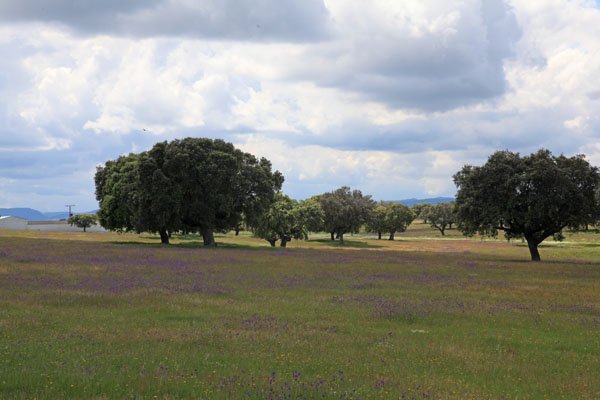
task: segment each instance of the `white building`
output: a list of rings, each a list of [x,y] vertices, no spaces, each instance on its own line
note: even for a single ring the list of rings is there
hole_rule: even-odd
[[[23,218],[12,216],[2,216],[0,219],[0,229],[21,230],[53,231],[74,232],[83,232],[83,228],[79,228],[76,226],[71,226],[66,220],[58,221],[29,221]],[[102,226],[96,224],[86,229],[87,232],[107,232]]]
[[[0,229],[24,230],[28,230],[28,223],[27,219],[22,218],[13,216],[2,216],[0,219]]]
[[[80,228],[74,225],[72,227],[65,219],[60,221],[28,221],[26,229],[30,230],[47,231],[77,232],[83,232],[83,228]],[[107,232],[104,228],[97,224],[95,224],[85,230],[88,232]]]

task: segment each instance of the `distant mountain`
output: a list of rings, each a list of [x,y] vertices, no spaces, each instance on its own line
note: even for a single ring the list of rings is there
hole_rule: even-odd
[[[53,220],[68,219],[69,215],[68,211],[63,211],[59,212],[43,212],[43,214],[47,220]]]
[[[43,221],[54,220],[67,219],[69,215],[68,211],[54,212],[41,212],[37,210],[29,208],[0,208],[0,216],[14,216],[26,219],[30,221]],[[74,212],[74,214],[89,213],[95,213],[99,210],[93,210],[95,211],[79,212]]]
[[[23,218],[30,220],[47,220],[46,216],[37,210],[29,208],[0,208],[0,216],[13,216]]]
[[[406,205],[410,207],[415,204],[424,203],[428,203],[435,204],[448,202],[455,201],[455,198],[447,197],[438,197],[434,198],[418,199],[414,198],[401,200],[398,200],[394,201]]]

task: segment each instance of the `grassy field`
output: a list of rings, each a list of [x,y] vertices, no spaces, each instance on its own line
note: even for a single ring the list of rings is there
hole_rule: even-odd
[[[153,235],[0,231],[0,399],[51,399],[74,398],[109,399],[243,398],[256,399],[376,399],[600,399],[600,235],[589,231],[567,235],[566,241],[544,243],[540,249],[543,262],[531,264],[526,245],[500,240],[465,239],[453,230],[444,238],[423,224],[415,224],[395,241],[377,240],[371,235],[349,235],[343,248],[319,234],[306,241],[293,241],[288,249],[269,248],[267,242],[247,236],[219,235],[217,249],[204,249],[198,236],[175,237],[170,246],[163,246]]]

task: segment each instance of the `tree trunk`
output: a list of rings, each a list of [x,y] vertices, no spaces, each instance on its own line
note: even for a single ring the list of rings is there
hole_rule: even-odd
[[[540,255],[538,249],[538,245],[539,243],[534,239],[530,237],[526,237],[526,238],[532,261],[541,261]]]
[[[161,243],[164,244],[169,244],[169,237],[166,230],[162,229],[158,231],[160,232],[159,233],[161,238]]]
[[[330,232],[331,236],[331,239],[332,241],[335,240],[334,232]]]
[[[440,231],[442,236],[445,236],[445,230],[446,226],[444,225],[440,226],[436,225],[434,226]]]
[[[382,234],[382,232],[380,231],[378,231],[378,240],[381,240]]]
[[[338,237],[339,237],[340,244],[344,244],[344,239],[343,235],[345,234],[342,233],[338,233]]]
[[[240,228],[236,226],[235,229],[235,236],[238,236],[239,234]]]
[[[85,234],[86,230],[86,226],[83,226],[83,231]]]
[[[274,239],[269,239],[268,242],[270,243],[271,247],[275,247],[276,245],[276,241],[278,240]]]
[[[395,236],[395,231],[391,231],[390,234],[389,240],[393,241]]]
[[[203,242],[205,246],[216,246],[213,230],[210,228],[205,227],[201,227],[201,233],[203,237]]]
[[[288,238],[287,237],[283,237],[281,238],[280,247],[281,247],[285,248],[288,241]]]

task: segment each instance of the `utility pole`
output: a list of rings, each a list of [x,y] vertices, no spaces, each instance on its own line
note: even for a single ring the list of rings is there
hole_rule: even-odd
[[[69,218],[72,217],[73,214],[72,213],[71,208],[76,206],[73,204],[68,204],[70,205],[66,205],[64,206],[69,208]]]

